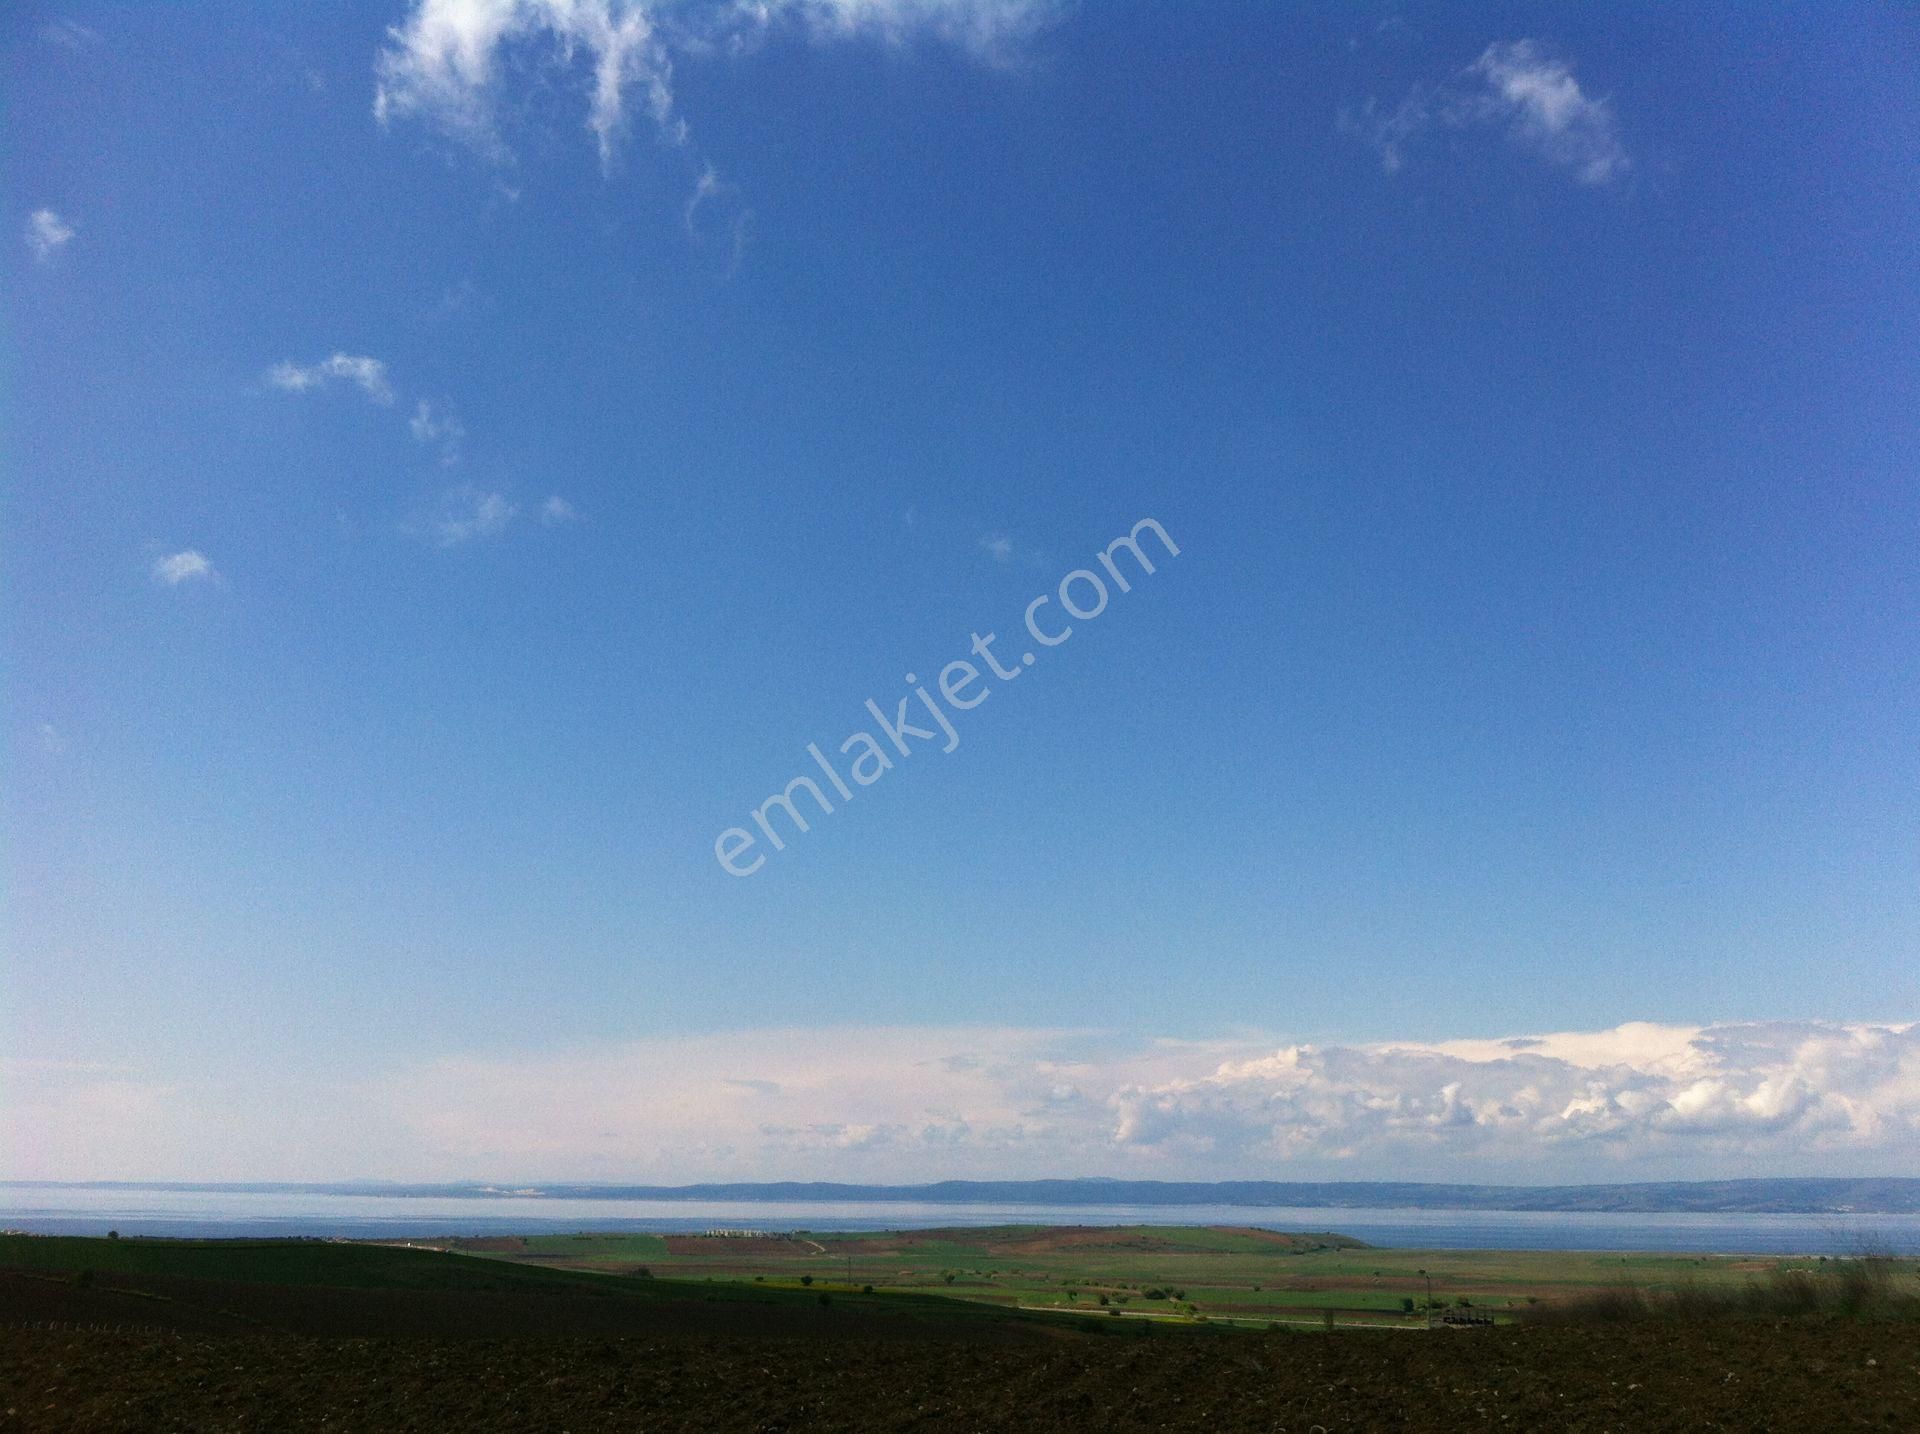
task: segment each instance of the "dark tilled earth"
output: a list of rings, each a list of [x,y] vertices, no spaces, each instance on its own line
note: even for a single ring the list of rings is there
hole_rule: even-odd
[[[1158,1430],[1812,1430],[1920,1427],[1920,1325],[1752,1322],[1690,1328],[1665,1324],[1425,1333],[1254,1334],[1190,1337],[1174,1331],[1056,1336],[1009,1344],[950,1339],[868,1341],[712,1336],[550,1340],[319,1339],[296,1336],[0,1330],[0,1431],[479,1430],[629,1431]]]

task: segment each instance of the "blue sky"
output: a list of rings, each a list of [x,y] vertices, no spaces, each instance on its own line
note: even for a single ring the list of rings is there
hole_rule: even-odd
[[[1920,767],[1916,22],[1899,7],[1365,9],[971,0],[788,0],[765,8],[607,0],[359,6],[13,7],[6,17],[6,796],[5,1167],[43,1177],[1118,1174],[1687,1173],[1910,1168],[1920,1137]],[[714,840],[829,751],[993,631],[1016,661],[1026,606],[1148,517],[1181,549],[968,713],[953,753],[922,748],[741,880],[715,861]]]

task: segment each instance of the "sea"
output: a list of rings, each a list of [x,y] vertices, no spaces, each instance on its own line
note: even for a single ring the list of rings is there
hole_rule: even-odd
[[[130,1189],[0,1183],[0,1229],[47,1234],[194,1237],[430,1238],[435,1236],[593,1232],[682,1232],[727,1229],[834,1231],[997,1225],[1231,1225],[1295,1232],[1335,1232],[1382,1247],[1422,1249],[1634,1251],[1706,1254],[1920,1254],[1920,1214],[1822,1213],[1818,1214],[1526,1212],[1421,1208],[1210,1205],[1069,1205],[902,1202],[746,1202],[591,1199],[503,1195],[459,1196],[237,1191],[230,1188]]]

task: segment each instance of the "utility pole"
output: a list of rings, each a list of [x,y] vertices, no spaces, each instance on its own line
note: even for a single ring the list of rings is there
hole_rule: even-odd
[[[1423,1268],[1416,1272],[1426,1280],[1425,1327],[1431,1331],[1433,1315],[1432,1283],[1431,1274]]]

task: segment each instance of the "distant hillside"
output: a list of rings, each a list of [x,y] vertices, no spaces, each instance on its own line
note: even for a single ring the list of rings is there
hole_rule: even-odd
[[[1324,1208],[1378,1207],[1469,1210],[1832,1214],[1920,1213],[1920,1178],[1779,1179],[1546,1186],[1443,1184],[1404,1182],[1176,1182],[1079,1179],[1017,1181],[948,1181],[922,1185],[872,1185],[819,1182],[726,1183],[677,1186],[557,1184],[509,1187],[465,1184],[413,1185],[367,1183],[214,1185],[146,1182],[85,1182],[85,1188],[266,1191],[429,1197],[560,1197],[695,1202],[907,1202],[954,1205],[1021,1204],[1062,1207],[1231,1205]],[[22,1188],[55,1182],[14,1182]]]

